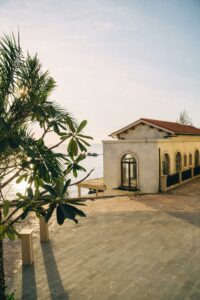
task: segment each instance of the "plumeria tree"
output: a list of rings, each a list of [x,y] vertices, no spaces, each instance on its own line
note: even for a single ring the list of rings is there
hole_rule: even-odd
[[[77,216],[84,217],[84,212],[76,207],[82,202],[70,200],[69,187],[75,183],[71,181],[72,176],[77,177],[78,171],[86,171],[80,164],[85,157],[85,153],[89,145],[87,140],[91,138],[82,133],[87,123],[84,119],[79,125],[74,118],[64,109],[51,100],[50,97],[56,85],[55,81],[50,75],[48,71],[44,72],[38,59],[37,55],[24,54],[20,45],[19,36],[16,38],[12,35],[1,37],[0,42],[0,300],[6,300],[6,286],[4,273],[3,240],[7,238],[14,240],[18,235],[16,224],[26,219],[31,211],[38,217],[44,216],[46,222],[49,221],[54,211],[56,211],[57,221],[61,226],[66,218],[77,222]],[[26,181],[26,189],[24,193],[16,193],[14,201],[6,198],[5,190],[14,181],[18,183]],[[48,146],[46,142],[48,134],[53,134],[54,145]],[[67,145],[65,154],[59,152],[58,147],[62,144]]]

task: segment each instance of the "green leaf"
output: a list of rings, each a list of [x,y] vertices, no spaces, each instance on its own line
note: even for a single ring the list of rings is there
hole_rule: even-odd
[[[82,217],[86,217],[85,213],[82,211],[73,206],[66,204],[60,204],[60,207],[62,211],[65,218],[70,219],[77,223],[78,223],[78,220],[75,218],[77,215]]]
[[[51,187],[53,186],[47,185],[43,185],[43,188],[51,194],[52,196],[57,197],[57,192]]]
[[[68,179],[64,185],[63,190],[62,196],[64,196],[67,190],[67,189],[69,186],[71,182],[71,179]]]
[[[28,180],[28,184],[32,184],[32,183],[34,180],[33,176],[30,176]]]
[[[56,181],[55,190],[56,188],[57,196],[58,194],[61,198],[62,196],[62,195],[64,184],[64,178],[63,177],[59,177]]]
[[[25,199],[26,197],[19,192],[17,192],[16,195],[19,199]]]
[[[8,150],[9,144],[7,139],[3,139],[5,140],[0,141],[0,152],[6,152]]]
[[[53,127],[54,132],[58,134],[60,133],[60,132],[59,128],[57,124],[54,124]]]
[[[83,128],[87,125],[87,120],[83,120],[80,124],[77,130],[77,133],[81,132]]]
[[[45,178],[45,176],[47,172],[47,170],[44,164],[42,162],[38,167],[39,172],[41,177]]]
[[[24,220],[27,216],[28,214],[31,209],[32,208],[29,207],[25,208],[25,209],[23,213],[22,212],[21,219]]]
[[[33,199],[34,196],[33,191],[31,187],[30,186],[27,190],[28,197],[31,199]]]
[[[74,134],[75,131],[75,127],[74,129],[73,120],[72,122],[71,118],[67,117],[66,120],[66,122],[70,129]]]
[[[76,215],[80,216],[81,217],[86,217],[86,214],[85,213],[74,206],[67,204],[63,204],[65,208],[66,210],[67,208],[67,210],[72,212],[72,210],[75,214]]]
[[[86,171],[86,169],[80,165],[76,165],[76,170],[81,171],[87,172]]]
[[[87,148],[78,140],[77,141],[78,145],[81,151],[86,152],[87,152]]]
[[[82,138],[78,138],[79,142],[81,141],[83,143],[87,146],[90,147],[90,144],[83,139]]]
[[[77,163],[78,163],[86,158],[86,155],[85,154],[81,154],[77,157],[76,162]]]
[[[5,232],[6,228],[5,225],[0,225],[0,240],[4,239],[5,237]]]
[[[36,189],[37,189],[41,186],[43,186],[43,181],[37,176],[35,176],[34,179],[34,184]]]
[[[59,225],[62,225],[64,222],[64,215],[60,206],[61,205],[58,205],[56,211],[57,221]]]
[[[34,179],[34,185],[37,190],[39,187],[38,181],[36,176]]]
[[[64,126],[60,123],[58,123],[58,126],[62,129],[66,131],[66,127]]]
[[[6,294],[6,300],[15,300],[15,295],[13,291],[12,293]]]
[[[92,137],[85,135],[81,134],[77,134],[78,137],[89,139],[93,140],[93,137]]]
[[[15,135],[14,137],[10,137],[8,140],[10,147],[13,149],[17,148],[19,145],[19,140]]]
[[[73,170],[73,174],[76,179],[78,175],[76,168],[75,170],[75,168],[74,166],[72,172]]]
[[[68,146],[68,148],[67,149],[70,154],[74,156],[77,156],[78,152],[78,149],[77,142],[72,138],[69,143]]]
[[[19,183],[25,178],[26,174],[22,174],[24,175],[19,176],[17,180],[16,181],[17,185]]]
[[[60,137],[60,140],[64,141],[68,139],[70,136],[64,135]]]
[[[4,217],[7,217],[9,210],[10,206],[10,202],[7,200],[5,200],[3,204],[3,213]]]
[[[42,201],[43,199],[44,201],[49,203],[50,201],[51,199],[52,201],[52,195],[43,195],[40,197]]]
[[[14,229],[10,226],[6,228],[6,234],[9,239],[13,241],[14,239],[15,241],[15,233]]]
[[[73,220],[73,222],[74,220],[77,224],[78,222],[75,218],[76,215],[73,211],[69,210],[67,206],[69,205],[61,204],[60,207],[64,216],[64,218]]]
[[[38,138],[38,143],[40,146],[44,145],[44,141],[41,137],[39,140]]]
[[[45,218],[45,221],[47,224],[50,219],[54,211],[55,207],[55,206],[48,208]]]

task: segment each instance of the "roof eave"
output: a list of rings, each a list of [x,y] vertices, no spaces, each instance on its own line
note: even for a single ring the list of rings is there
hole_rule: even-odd
[[[182,133],[176,132],[176,135],[185,135],[196,136],[200,136],[200,132],[199,134],[195,133]]]
[[[113,138],[118,136],[119,134],[124,132],[125,131],[130,129],[135,126],[139,125],[141,123],[145,123],[147,125],[152,126],[156,128],[164,131],[171,134],[175,134],[175,132],[169,130],[163,127],[161,127],[152,123],[149,122],[141,118],[141,119],[138,120],[133,123],[130,124],[126,126],[121,129],[110,134],[109,136],[113,137]]]

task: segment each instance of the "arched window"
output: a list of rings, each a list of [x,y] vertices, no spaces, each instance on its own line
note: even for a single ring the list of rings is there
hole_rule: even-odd
[[[192,163],[192,154],[190,152],[189,157],[189,164],[191,167]]]
[[[195,152],[195,167],[199,166],[200,162],[199,164],[199,152],[197,149]]]
[[[131,154],[126,154],[122,157],[121,164],[121,184],[122,188],[128,189],[132,190],[131,189],[137,188],[137,163],[135,157]]]
[[[187,156],[188,155],[184,154],[184,167],[187,167]]]
[[[170,173],[170,159],[168,154],[166,152],[163,157],[162,164],[162,171],[163,175],[169,175]]]
[[[182,167],[182,157],[180,152],[177,152],[175,161],[176,171],[177,172],[181,171]]]

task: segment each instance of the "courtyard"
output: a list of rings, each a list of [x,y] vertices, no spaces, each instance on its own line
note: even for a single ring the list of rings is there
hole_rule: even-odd
[[[166,194],[148,195],[138,195],[112,198],[86,202],[87,206],[82,207],[87,214],[87,218],[81,219],[78,225],[68,221],[62,226],[54,224],[51,228],[50,234],[51,238],[50,242],[40,244],[39,239],[34,239],[34,251],[35,263],[30,267],[19,267],[10,286],[10,290],[16,290],[16,299],[27,299],[32,300],[36,299],[105,300],[135,300],[200,299],[200,198],[200,180],[195,180]]]

